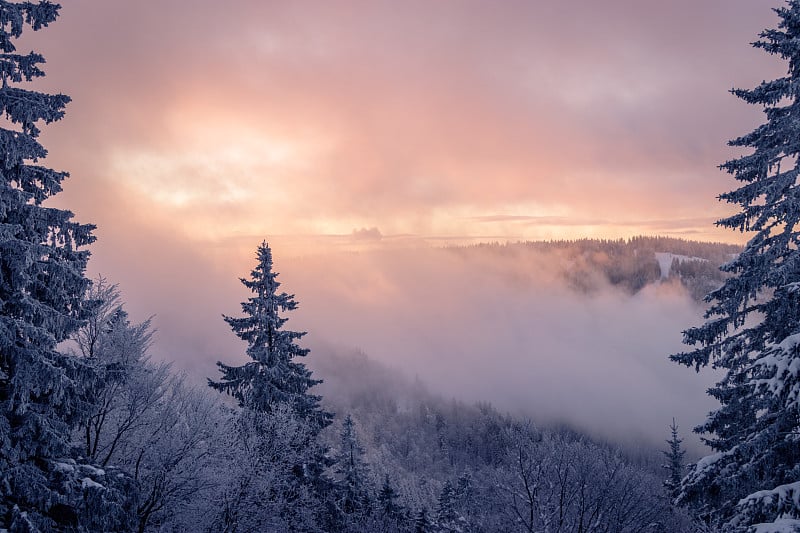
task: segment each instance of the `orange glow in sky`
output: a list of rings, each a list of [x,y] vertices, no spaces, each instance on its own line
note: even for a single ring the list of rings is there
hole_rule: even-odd
[[[59,201],[101,228],[95,255],[111,254],[116,242],[145,233],[203,246],[242,241],[249,250],[266,235],[301,253],[327,246],[358,249],[368,246],[590,237],[617,238],[643,234],[741,242],[745,236],[719,230],[712,223],[732,211],[714,198],[734,185],[715,166],[736,155],[725,146],[726,140],[748,131],[761,121],[759,113],[726,93],[733,86],[750,86],[782,71],[779,65],[747,44],[774,21],[768,8],[745,0],[665,3],[603,2],[306,2],[230,1],[222,11],[215,2],[98,2],[76,0],[65,3],[59,22],[24,41],[47,56],[48,77],[39,85],[74,97],[64,121],[49,127],[44,136],[52,166],[69,170],[73,177]]]

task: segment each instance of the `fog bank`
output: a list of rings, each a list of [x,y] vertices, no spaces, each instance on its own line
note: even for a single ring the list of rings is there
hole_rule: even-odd
[[[285,262],[282,278],[301,303],[292,326],[307,329],[309,346],[331,343],[359,348],[371,357],[402,369],[431,386],[438,393],[470,401],[490,401],[500,409],[546,422],[565,421],[610,439],[663,441],[673,415],[686,435],[714,405],[704,392],[713,379],[706,373],[699,375],[668,360],[669,354],[682,349],[681,331],[699,322],[701,311],[679,286],[650,286],[633,296],[607,286],[590,294],[577,292],[564,284],[558,255],[492,257],[492,253],[465,255],[445,250],[340,255]],[[315,356],[324,357],[322,346]]]
[[[681,331],[700,322],[701,311],[679,286],[654,284],[634,295],[606,286],[600,276],[590,282],[597,289],[587,294],[569,287],[563,274],[569,267],[558,254],[505,253],[430,249],[410,249],[352,253],[330,253],[300,258],[274,258],[282,289],[295,294],[300,307],[289,315],[289,329],[308,331],[302,342],[313,350],[308,362],[324,357],[328,346],[361,350],[371,357],[426,383],[434,392],[466,401],[490,401],[500,409],[543,422],[566,422],[615,440],[646,440],[660,446],[674,415],[689,446],[699,441],[688,433],[715,405],[703,392],[713,382],[709,372],[697,373],[667,360],[670,353],[681,350]],[[253,257],[230,257],[227,262],[213,261],[186,248],[166,248],[152,258],[115,256],[114,263],[103,263],[104,272],[127,272],[118,282],[135,320],[155,313],[156,337],[154,356],[175,361],[176,367],[188,370],[199,382],[217,374],[214,364],[217,360],[234,363],[245,361],[244,344],[231,333],[220,315],[239,315],[241,301],[249,295],[236,277],[247,276],[254,265]],[[160,274],[166,265],[183,275],[167,279]],[[121,267],[126,261],[138,261],[139,269],[133,273]]]

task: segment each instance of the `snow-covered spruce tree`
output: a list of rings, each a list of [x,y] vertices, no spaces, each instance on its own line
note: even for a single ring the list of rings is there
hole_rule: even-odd
[[[371,510],[370,491],[366,464],[363,457],[365,452],[364,448],[360,445],[352,417],[348,414],[343,423],[340,449],[336,459],[335,471],[338,475],[341,493],[340,498],[340,507],[345,514],[352,515],[358,515],[369,514]]]
[[[257,265],[249,278],[240,280],[254,295],[241,304],[245,316],[241,318],[224,317],[236,335],[248,343],[247,354],[252,360],[240,366],[217,363],[224,377],[219,381],[209,380],[209,385],[216,390],[232,395],[242,408],[237,420],[240,430],[235,444],[245,454],[260,454],[262,450],[279,450],[278,454],[270,458],[248,457],[256,470],[252,474],[256,476],[275,475],[287,482],[266,492],[270,500],[257,499],[272,509],[305,507],[308,512],[301,517],[276,511],[280,516],[255,516],[264,511],[262,507],[245,504],[250,500],[249,488],[231,489],[233,495],[225,505],[236,512],[224,512],[220,523],[261,523],[278,519],[287,521],[279,530],[308,531],[307,515],[313,515],[316,526],[324,530],[335,530],[340,524],[342,517],[331,500],[332,484],[323,471],[331,464],[318,437],[321,430],[331,423],[333,415],[320,408],[320,397],[310,393],[309,389],[320,382],[312,378],[309,369],[295,359],[307,355],[308,350],[299,347],[295,342],[305,334],[282,329],[287,320],[281,313],[297,308],[294,296],[278,290],[280,286],[272,269],[272,253],[264,241],[257,249]],[[295,426],[288,447],[283,445],[281,436],[268,428],[283,419]]]
[[[668,462],[662,466],[668,471],[668,476],[663,483],[668,497],[672,502],[680,493],[681,481],[683,477],[685,452],[681,447],[682,439],[679,437],[677,424],[674,418],[670,427],[670,439],[666,441],[670,449],[662,452]]]
[[[380,491],[377,496],[378,507],[387,518],[394,520],[399,520],[403,518],[406,509],[396,501],[400,498],[392,485],[388,474],[385,474],[384,482]]]
[[[461,532],[467,527],[464,519],[459,513],[456,508],[456,500],[457,498],[456,491],[449,479],[445,483],[439,495],[436,516],[436,532],[449,533]]]
[[[69,211],[42,206],[43,202],[61,190],[61,183],[68,175],[38,164],[48,153],[38,141],[39,125],[62,119],[69,97],[60,94],[50,95],[17,87],[45,74],[39,66],[45,61],[39,53],[17,53],[16,42],[26,27],[38,31],[56,20],[61,6],[47,1],[4,2],[0,0],[0,107],[6,120],[0,131],[0,530],[29,531],[74,528],[117,530],[130,526],[129,484],[118,491],[124,480],[81,462],[70,447],[71,428],[81,422],[87,408],[86,385],[94,379],[90,368],[76,357],[58,352],[56,346],[78,328],[84,314],[82,298],[89,281],[83,275],[89,254],[80,248],[93,242],[92,225],[75,223]]]
[[[287,405],[294,409],[298,416],[307,421],[319,430],[330,424],[332,416],[320,407],[320,397],[310,393],[309,389],[321,381],[311,378],[311,371],[295,359],[308,355],[309,349],[300,348],[295,342],[306,333],[284,330],[283,327],[288,319],[282,316],[282,312],[294,310],[297,306],[293,295],[278,291],[280,284],[277,280],[278,273],[272,271],[272,253],[267,243],[263,241],[257,250],[258,264],[251,273],[251,278],[240,280],[254,295],[240,305],[245,316],[240,318],[224,316],[225,320],[237,336],[248,343],[247,354],[252,360],[240,366],[232,366],[217,362],[223,376],[220,381],[209,380],[209,385],[216,390],[230,394],[237,399],[241,407],[268,413],[278,405]]]
[[[419,511],[414,521],[414,529],[415,533],[431,533],[434,527],[429,518],[427,509],[423,506]]]
[[[697,348],[671,356],[674,361],[697,368],[708,365],[725,370],[724,377],[708,392],[722,404],[696,431],[708,435],[704,440],[717,452],[698,461],[684,479],[678,501],[690,505],[701,518],[728,532],[761,523],[792,523],[800,530],[800,392],[800,237],[797,226],[800,219],[800,187],[798,183],[800,144],[800,0],[789,0],[786,5],[775,10],[779,17],[778,28],[763,31],[754,46],[789,63],[787,76],[763,82],[753,89],[734,89],[734,94],[748,103],[764,108],[766,122],[748,134],[730,141],[731,146],[749,149],[747,154],[720,165],[742,183],[740,188],[721,195],[720,199],[740,206],[740,212],[717,223],[722,226],[754,234],[740,255],[722,267],[732,276],[706,298],[710,304],[704,325],[684,331],[684,342]]]

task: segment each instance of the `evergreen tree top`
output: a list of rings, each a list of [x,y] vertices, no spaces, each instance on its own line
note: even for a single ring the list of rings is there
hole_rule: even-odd
[[[71,99],[64,95],[50,95],[22,89],[10,86],[11,83],[29,82],[38,77],[44,76],[44,71],[38,66],[46,61],[44,57],[34,51],[24,55],[16,53],[15,39],[20,37],[26,24],[36,31],[56,20],[61,6],[50,2],[27,2],[15,3],[4,1],[0,3],[0,75],[2,79],[0,90],[0,103],[6,116],[12,123],[21,125],[24,133],[32,138],[37,137],[40,132],[35,123],[42,120],[48,123],[61,119],[64,114],[64,107]],[[37,144],[31,143],[21,155],[27,159],[37,159],[46,155],[46,151]],[[17,157],[12,157],[10,161],[16,161]]]
[[[32,30],[36,31],[56,20],[61,6],[46,0],[35,2],[26,1],[22,2],[11,2],[4,0],[0,0],[0,50],[5,53],[15,52],[16,48],[13,41],[21,36],[25,26],[30,26]]]
[[[289,404],[303,417],[314,421],[320,429],[331,423],[332,415],[321,410],[319,406],[320,397],[311,394],[308,389],[321,382],[311,378],[311,372],[296,358],[306,356],[310,350],[297,346],[297,340],[306,334],[283,329],[288,319],[281,314],[296,309],[297,305],[293,295],[278,291],[280,284],[273,269],[272,251],[264,240],[256,251],[257,263],[249,279],[241,278],[241,282],[251,291],[252,295],[241,306],[244,317],[223,317],[237,336],[248,343],[247,354],[252,361],[240,366],[233,366],[217,363],[224,377],[219,381],[208,380],[210,386],[235,397],[241,406],[259,411],[269,412],[278,404]]]
[[[752,148],[751,152],[724,163],[719,167],[744,184],[737,189],[720,195],[720,199],[740,206],[740,212],[717,222],[721,226],[754,234],[741,254],[722,268],[733,275],[721,287],[706,298],[711,304],[706,313],[707,322],[702,326],[687,330],[684,334],[686,344],[701,346],[693,351],[674,355],[674,360],[697,369],[714,361],[724,367],[735,362],[726,360],[735,352],[741,357],[748,352],[762,350],[770,343],[780,342],[792,332],[791,321],[769,318],[776,315],[786,316],[791,299],[781,297],[780,293],[797,287],[800,258],[797,252],[800,242],[796,227],[800,216],[800,206],[797,182],[800,145],[797,129],[800,115],[800,2],[792,0],[784,7],[774,9],[781,19],[777,29],[764,31],[754,46],[789,61],[788,76],[766,82],[753,89],[734,89],[732,93],[749,103],[763,106],[767,121],[750,133],[729,141],[730,146]],[[777,298],[766,297],[771,291],[780,291]],[[765,319],[747,322],[748,317],[758,317]]]

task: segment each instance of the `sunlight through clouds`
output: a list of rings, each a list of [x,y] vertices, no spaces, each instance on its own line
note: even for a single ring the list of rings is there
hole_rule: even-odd
[[[701,5],[684,0],[668,4],[595,3],[553,4],[524,2],[480,3],[353,4],[240,2],[224,13],[205,1],[194,4],[190,15],[176,3],[97,3],[76,0],[53,29],[40,35],[49,77],[73,98],[64,126],[54,125],[47,139],[54,165],[79,176],[65,186],[78,216],[120,233],[135,231],[114,216],[121,210],[144,213],[166,231],[179,231],[196,243],[265,235],[295,236],[297,249],[317,241],[309,236],[350,236],[354,229],[378,227],[385,239],[359,242],[357,247],[394,245],[403,236],[437,243],[595,236],[613,238],[656,232],[705,239],[739,240],[712,225],[729,212],[714,198],[727,187],[727,177],[715,167],[731,156],[724,143],[761,119],[726,94],[732,84],[747,86],[771,76],[770,66],[747,43],[773,19],[768,9],[737,0],[735,6],[715,0]],[[98,190],[126,205],[97,202]],[[148,38],[131,47],[141,27],[148,27]],[[115,244],[98,242],[96,255]]]

